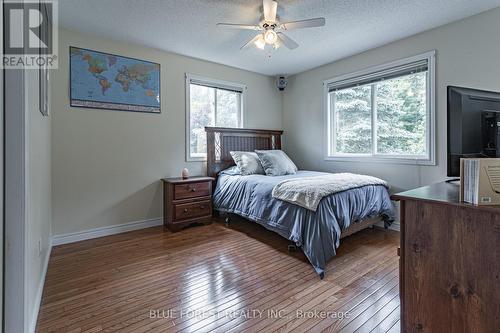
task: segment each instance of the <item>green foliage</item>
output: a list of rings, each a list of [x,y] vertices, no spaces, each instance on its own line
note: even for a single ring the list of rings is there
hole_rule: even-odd
[[[335,115],[337,139],[336,144],[337,144],[336,151],[343,153],[354,153],[363,154],[371,153],[372,147],[371,122],[371,86],[367,85],[348,89],[340,90],[335,93],[335,103],[336,111]]]
[[[337,139],[336,144],[336,151],[342,153],[365,153],[370,154],[372,150],[372,118],[371,114],[372,102],[376,103],[377,121],[377,154],[410,155],[424,155],[426,151],[425,141],[426,137],[426,73],[419,73],[364,86],[335,91],[335,104],[336,110],[335,115]],[[372,89],[375,89],[375,101],[371,101]]]
[[[206,137],[204,129],[205,126],[213,126],[215,117],[215,108],[214,104],[215,100],[213,88],[196,85],[191,85],[190,90],[190,151],[192,155],[206,152]]]
[[[192,84],[190,88],[190,151],[193,156],[206,154],[206,139],[205,126],[234,127],[238,127],[239,123],[240,93]]]
[[[217,90],[217,110],[216,125],[222,127],[238,127],[238,120],[239,106],[240,102],[239,93],[223,90]]]

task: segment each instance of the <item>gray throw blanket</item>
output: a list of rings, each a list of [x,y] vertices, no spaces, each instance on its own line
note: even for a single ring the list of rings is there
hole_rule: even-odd
[[[322,176],[298,178],[285,180],[279,183],[273,188],[272,195],[274,198],[288,202],[305,208],[314,211],[316,211],[321,199],[332,194],[352,189],[370,185],[381,185],[388,188],[387,182],[378,178],[370,176],[347,173],[338,173]]]

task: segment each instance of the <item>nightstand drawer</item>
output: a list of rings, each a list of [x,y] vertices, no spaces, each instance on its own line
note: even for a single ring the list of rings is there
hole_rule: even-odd
[[[164,224],[170,231],[178,231],[194,223],[209,224],[212,220],[212,185],[215,179],[211,177],[191,177],[186,179],[180,178],[168,178],[162,179],[164,194]]]
[[[174,204],[174,212],[175,220],[181,220],[198,217],[206,216],[210,216],[212,213],[211,201],[207,200],[208,201],[203,201],[191,203],[179,204]]]
[[[179,184],[174,186],[174,198],[175,200],[191,198],[204,196],[208,196],[211,194],[210,187],[212,182],[199,182],[197,183]]]

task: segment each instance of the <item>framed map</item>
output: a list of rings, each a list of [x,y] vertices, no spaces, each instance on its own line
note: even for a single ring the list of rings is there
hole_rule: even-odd
[[[160,113],[160,64],[142,60],[74,47],[70,47],[70,106],[127,111]]]

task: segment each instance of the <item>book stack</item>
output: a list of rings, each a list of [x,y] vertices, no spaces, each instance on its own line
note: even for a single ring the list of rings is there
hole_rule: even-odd
[[[462,201],[476,205],[500,205],[500,158],[485,158],[481,159],[461,159],[461,182],[460,197]]]

